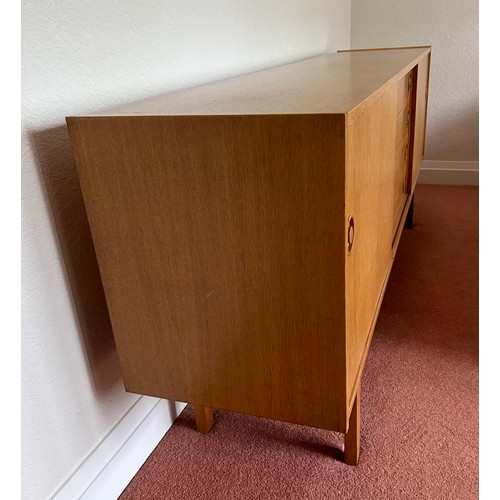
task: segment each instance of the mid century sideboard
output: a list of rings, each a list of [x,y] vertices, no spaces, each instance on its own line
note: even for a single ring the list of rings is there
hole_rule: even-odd
[[[212,424],[213,407],[346,433],[345,462],[358,463],[360,444],[360,382],[376,320],[402,230],[410,214],[414,190],[423,157],[430,58],[430,46],[336,52],[157,97],[91,115],[66,118],[111,319],[126,390],[195,404],[197,429],[207,433]]]

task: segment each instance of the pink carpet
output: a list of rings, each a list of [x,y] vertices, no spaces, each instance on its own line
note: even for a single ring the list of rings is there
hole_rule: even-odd
[[[413,229],[404,231],[373,339],[362,381],[361,412],[361,454],[358,468],[340,462],[343,435],[331,432],[223,411],[215,411],[216,423],[208,436],[194,431],[194,414],[191,407],[186,408],[123,493],[121,499],[383,499],[478,499],[478,187],[417,186]]]

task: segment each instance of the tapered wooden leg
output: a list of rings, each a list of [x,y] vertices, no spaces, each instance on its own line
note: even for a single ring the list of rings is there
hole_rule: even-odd
[[[195,405],[195,415],[196,425],[197,431],[205,434],[209,432],[213,425],[213,408],[206,406]]]
[[[410,203],[409,210],[408,210],[405,222],[405,228],[408,229],[412,229],[413,225],[413,219],[414,199],[414,195],[413,195]]]
[[[359,460],[360,450],[360,385],[359,383],[357,390],[355,399],[349,421],[349,428],[347,434],[345,435],[344,448],[344,459],[346,464],[351,465],[357,465]]]

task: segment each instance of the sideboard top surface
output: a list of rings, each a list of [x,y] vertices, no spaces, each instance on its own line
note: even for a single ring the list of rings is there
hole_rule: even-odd
[[[85,116],[206,115],[299,114],[342,114],[352,112],[378,95],[388,85],[397,80],[417,63],[430,51],[429,47],[404,48],[351,51],[330,53],[279,66],[183,90],[172,92]]]

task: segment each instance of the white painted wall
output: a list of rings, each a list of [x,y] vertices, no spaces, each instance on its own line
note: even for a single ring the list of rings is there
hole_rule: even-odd
[[[65,115],[79,114],[181,88],[296,60],[340,48],[348,48],[350,41],[350,0],[221,0],[214,2],[199,0],[149,0],[134,2],[99,0],[55,2],[48,0],[24,0],[22,10],[22,90],[23,94],[22,185],[22,330],[22,449],[23,499],[44,499],[53,494],[137,401],[138,396],[126,393],[123,388],[96,262],[64,122]]]
[[[351,23],[351,48],[417,45],[432,45],[431,72],[429,98],[425,159],[435,161],[479,161],[479,131],[478,108],[479,98],[478,75],[479,45],[478,20],[478,0],[352,0]]]

